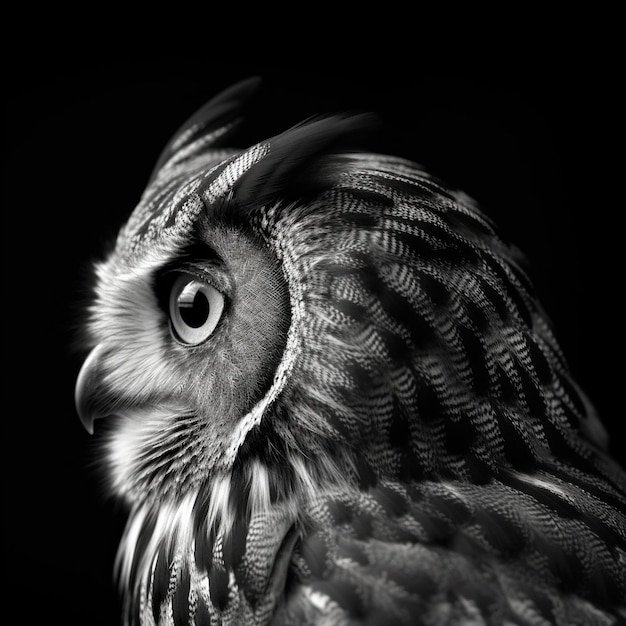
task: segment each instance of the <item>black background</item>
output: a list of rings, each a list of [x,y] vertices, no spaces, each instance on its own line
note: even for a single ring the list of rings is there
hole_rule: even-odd
[[[136,204],[162,147],[187,116],[220,90],[243,77],[261,74],[265,79],[249,132],[254,141],[275,133],[313,113],[352,109],[378,111],[387,128],[377,146],[416,160],[436,175],[474,196],[530,259],[530,272],[575,376],[601,412],[615,445],[621,412],[623,362],[619,355],[622,336],[622,270],[611,235],[623,231],[618,219],[624,210],[622,173],[615,168],[618,72],[609,58],[565,52],[495,65],[451,65],[437,72],[424,57],[407,64],[359,64],[357,55],[289,70],[274,64],[226,64],[211,55],[190,58],[156,54],[134,61],[82,57],[79,51],[68,60],[41,55],[33,63],[8,59],[7,76],[3,227],[4,391],[4,564],[13,584],[9,594],[27,615],[61,616],[62,623],[116,624],[119,611],[111,576],[114,553],[123,525],[115,505],[105,499],[99,477],[93,470],[94,442],[82,428],[74,411],[73,390],[82,355],[73,348],[73,338],[84,317],[81,312],[92,260],[100,258],[121,224]]]

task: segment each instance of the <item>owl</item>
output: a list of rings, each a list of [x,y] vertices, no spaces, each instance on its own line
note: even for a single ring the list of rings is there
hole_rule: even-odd
[[[87,312],[86,357],[76,384],[77,412],[90,434],[97,430],[101,466],[111,493],[125,505],[129,516],[115,563],[123,600],[125,623],[139,625],[480,625],[617,624],[626,619],[626,474],[606,450],[606,434],[593,408],[574,380],[515,248],[504,241],[474,201],[403,158],[364,151],[360,143],[376,119],[365,113],[319,115],[246,148],[229,144],[259,83],[248,78],[215,97],[184,124],[162,152],[145,191],[107,257],[95,264],[93,298]]]

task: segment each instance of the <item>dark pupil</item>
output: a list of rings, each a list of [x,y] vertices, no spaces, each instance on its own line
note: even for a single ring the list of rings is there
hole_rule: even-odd
[[[206,321],[209,314],[209,303],[205,294],[199,289],[190,290],[186,289],[181,295],[179,299],[179,308],[181,317],[185,324],[193,328],[200,328]]]

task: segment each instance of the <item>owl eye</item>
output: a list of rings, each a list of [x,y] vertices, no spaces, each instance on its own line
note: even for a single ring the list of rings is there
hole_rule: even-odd
[[[183,274],[178,277],[172,287],[169,299],[169,313],[173,332],[176,338],[187,344],[196,345],[207,339],[214,331],[221,317],[224,306],[224,298],[222,294],[209,284],[191,275]]]

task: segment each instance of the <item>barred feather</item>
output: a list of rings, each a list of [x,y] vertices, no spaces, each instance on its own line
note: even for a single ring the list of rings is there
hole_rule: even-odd
[[[499,237],[493,224],[469,198],[438,181],[414,164],[392,156],[335,150],[370,118],[344,116],[317,118],[242,151],[216,149],[212,142],[237,114],[253,85],[246,82],[201,111],[168,146],[142,201],[119,236],[116,252],[100,266],[91,328],[98,356],[81,379],[94,385],[79,392],[80,404],[117,417],[105,445],[113,489],[129,502],[130,520],[119,553],[118,569],[129,621],[144,624],[416,624],[615,624],[626,617],[626,476],[603,449],[602,425],[571,375],[517,253]],[[172,342],[162,301],[167,301],[167,273],[190,264],[203,270],[228,298],[227,314],[210,340],[192,349]]]

